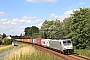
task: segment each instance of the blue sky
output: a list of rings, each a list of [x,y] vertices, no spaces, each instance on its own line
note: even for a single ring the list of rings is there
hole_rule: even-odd
[[[64,18],[69,17],[73,10],[76,10],[80,8],[81,7],[89,8],[90,6],[89,0],[77,0],[79,1],[73,0],[0,0],[0,34],[5,33],[8,35],[20,35],[21,33],[24,34],[24,31],[25,27],[33,26],[34,25],[40,28],[40,27],[42,24],[47,18],[47,20],[60,19],[58,20],[63,21]]]

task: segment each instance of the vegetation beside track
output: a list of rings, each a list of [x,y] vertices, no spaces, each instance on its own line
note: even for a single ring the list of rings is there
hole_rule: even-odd
[[[79,49],[78,50],[76,49],[75,48],[74,52],[81,55],[85,56],[90,57],[90,50],[86,50],[82,49],[83,50]]]
[[[10,50],[14,48],[14,46],[10,45],[6,46],[8,45],[1,45],[0,48],[0,53]]]
[[[28,44],[24,44],[20,42],[15,41],[15,43],[14,41],[15,45],[19,45],[20,47],[21,48],[27,45]]]
[[[41,52],[33,47],[29,45],[24,45],[21,43],[19,44],[22,44],[21,48],[14,52],[13,54],[3,60],[56,60],[48,54],[46,53]]]

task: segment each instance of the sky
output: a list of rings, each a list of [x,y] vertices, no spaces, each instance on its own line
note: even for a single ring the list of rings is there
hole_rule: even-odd
[[[90,8],[90,0],[0,0],[0,34],[6,33],[4,34],[9,35],[14,35],[12,36],[17,35],[25,34],[24,33],[24,29],[27,27],[36,26],[40,28],[41,27],[43,22],[46,20],[51,20],[60,19],[58,20],[63,21],[64,18],[70,17],[70,14],[74,13],[73,12],[73,10],[78,10],[80,8]]]

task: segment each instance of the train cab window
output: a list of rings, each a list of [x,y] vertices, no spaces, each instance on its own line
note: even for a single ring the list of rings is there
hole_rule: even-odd
[[[62,42],[64,43],[62,44],[67,45],[67,42],[65,41]]]
[[[67,40],[67,44],[71,44],[71,41],[69,40]]]
[[[66,45],[70,45],[71,43],[71,41],[69,40],[65,41],[63,41],[63,44]]]

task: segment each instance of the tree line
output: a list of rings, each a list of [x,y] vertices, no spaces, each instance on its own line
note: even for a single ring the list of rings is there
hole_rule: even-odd
[[[73,43],[73,45],[74,45],[76,49],[90,49],[89,45],[90,47],[90,8],[80,8],[79,10],[73,11],[73,15],[72,13],[71,16],[67,18],[64,19],[63,22],[59,22],[61,21],[56,19],[57,20],[45,20],[42,25],[40,29],[38,27],[34,26],[30,27],[26,27],[24,33],[25,31],[25,33],[24,37],[29,38],[44,38],[59,39],[72,39]]]

